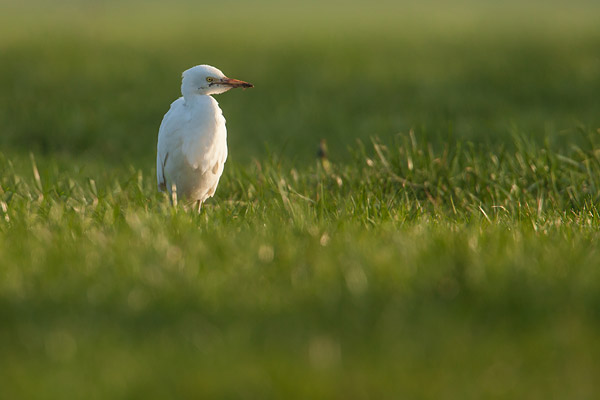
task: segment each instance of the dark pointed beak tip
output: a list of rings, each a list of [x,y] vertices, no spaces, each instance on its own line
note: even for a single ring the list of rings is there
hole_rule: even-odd
[[[243,81],[235,79],[227,78],[225,78],[219,82],[222,84],[232,86],[232,88],[238,88],[240,87],[245,89],[246,88],[253,88],[254,86],[253,84]]]

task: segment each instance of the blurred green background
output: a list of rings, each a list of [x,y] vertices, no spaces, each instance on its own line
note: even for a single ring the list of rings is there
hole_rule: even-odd
[[[252,1],[0,1],[0,398],[79,398],[366,399],[597,398],[600,349],[600,249],[598,193],[600,170],[600,3],[596,1]],[[174,208],[155,191],[155,144],[160,120],[179,93],[181,71],[199,63],[213,64],[231,77],[251,81],[256,88],[217,96],[228,122],[229,159],[218,192],[200,216]],[[320,139],[327,139],[331,164],[315,160]]]
[[[253,82],[257,89],[218,97],[229,123],[230,160],[246,162],[269,151],[295,160],[301,165],[312,160],[320,138],[326,138],[334,156],[344,158],[357,138],[389,137],[415,128],[417,136],[441,143],[450,137],[482,142],[507,143],[516,130],[529,137],[564,144],[573,140],[573,127],[598,127],[600,82],[598,78],[600,38],[598,2],[589,1],[496,1],[418,2],[396,1],[326,1],[284,2],[263,0],[254,2],[226,1],[215,3],[196,1],[31,1],[2,3],[0,49],[0,119],[4,125],[0,143],[4,150],[99,159],[139,167],[152,165],[157,128],[171,101],[178,97],[181,71],[200,63],[214,64],[228,75]]]

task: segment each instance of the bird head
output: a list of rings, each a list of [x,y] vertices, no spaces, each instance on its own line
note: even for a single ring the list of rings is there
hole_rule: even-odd
[[[183,72],[182,77],[182,87],[181,85],[182,94],[185,98],[195,95],[210,95],[223,93],[231,89],[240,87],[245,88],[253,88],[252,84],[240,80],[228,78],[217,68],[207,65],[197,65]]]

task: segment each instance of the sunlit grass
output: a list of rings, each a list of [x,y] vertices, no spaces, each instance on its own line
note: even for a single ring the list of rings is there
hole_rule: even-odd
[[[597,195],[598,146],[563,153],[519,141],[516,152],[493,152],[464,144],[448,146],[438,153],[408,136],[395,143],[365,145],[348,164],[317,161],[314,167],[298,171],[267,161],[248,167],[230,164],[217,198],[210,201],[200,215],[172,205],[166,197],[155,192],[153,176],[141,170],[90,171],[86,173],[45,160],[2,159],[0,228],[3,277],[0,283],[0,308],[4,321],[3,338],[17,347],[2,347],[7,366],[2,375],[13,393],[23,395],[26,380],[34,376],[37,387],[31,393],[57,398],[67,386],[81,395],[93,387],[99,397],[160,397],[166,392],[187,396],[328,397],[356,391],[392,398],[397,394],[433,396],[526,395],[535,397],[551,391],[565,396],[579,389],[585,398],[595,390],[588,384],[596,352],[599,265]],[[550,376],[560,377],[561,385],[542,386]],[[161,375],[161,385],[151,377]],[[96,376],[92,384],[83,377]]]

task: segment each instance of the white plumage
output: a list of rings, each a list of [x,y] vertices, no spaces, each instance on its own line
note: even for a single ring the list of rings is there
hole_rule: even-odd
[[[168,190],[171,195],[176,194],[176,198],[183,199],[188,203],[196,202],[199,211],[203,202],[214,195],[227,158],[227,139],[226,122],[218,103],[211,95],[222,93],[237,87],[254,87],[250,83],[228,78],[217,68],[207,65],[199,65],[184,71],[182,78],[181,92],[183,96],[172,103],[170,109],[165,115],[159,129],[157,149],[157,183],[160,191]]]

